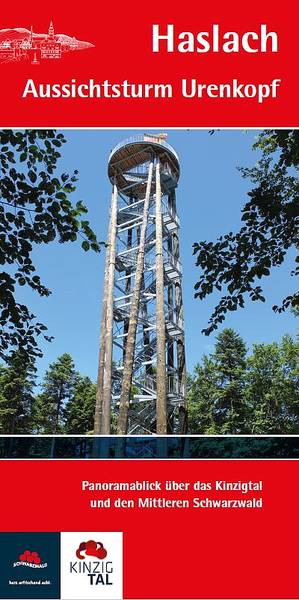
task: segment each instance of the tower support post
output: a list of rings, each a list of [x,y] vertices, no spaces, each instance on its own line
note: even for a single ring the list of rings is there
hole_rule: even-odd
[[[143,279],[144,260],[145,250],[145,244],[148,216],[150,199],[152,186],[153,168],[153,162],[151,162],[149,168],[145,198],[144,203],[142,224],[140,233],[139,248],[137,258],[134,290],[132,295],[129,322],[126,345],[124,364],[122,385],[120,399],[118,425],[117,434],[124,435],[127,431],[128,412],[130,401],[134,357],[137,326],[140,302],[140,296]]]
[[[94,434],[110,434],[111,426],[111,407],[112,373],[113,341],[113,302],[116,248],[117,210],[117,197],[118,193],[116,184],[114,184],[112,191],[108,245],[106,257],[102,321],[101,326],[101,342],[97,386],[95,424]]]
[[[157,434],[163,435],[167,433],[167,418],[166,395],[166,360],[165,356],[166,350],[165,318],[164,311],[164,271],[163,248],[163,229],[162,216],[161,193],[161,178],[160,161],[158,157],[156,164],[156,257],[156,316],[157,338],[157,391],[156,410]]]
[[[103,400],[103,385],[104,379],[105,357],[105,343],[106,331],[107,309],[108,276],[109,272],[110,254],[110,244],[109,244],[111,236],[111,211],[112,205],[110,205],[109,227],[108,232],[108,243],[106,249],[103,292],[101,325],[100,332],[100,345],[98,367],[97,381],[96,398],[94,420],[94,435],[100,435],[101,431]]]

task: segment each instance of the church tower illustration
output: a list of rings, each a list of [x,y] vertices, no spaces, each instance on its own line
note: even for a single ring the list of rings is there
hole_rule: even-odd
[[[53,21],[51,20],[48,31],[48,39],[50,40],[54,40],[55,38],[55,34],[54,30]]]
[[[63,54],[70,52],[92,48],[95,46],[92,43],[79,40],[72,36],[63,33],[55,32],[53,21],[51,18],[48,28],[45,32],[34,32],[31,24],[30,29],[22,28],[0,29],[0,63],[12,62],[29,59],[32,65],[38,65],[44,60],[61,59]]]

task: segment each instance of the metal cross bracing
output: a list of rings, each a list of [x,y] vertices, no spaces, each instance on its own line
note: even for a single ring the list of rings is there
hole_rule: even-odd
[[[176,208],[176,189],[179,177],[179,161],[176,153],[165,141],[163,136],[144,134],[119,144],[110,155],[108,173],[113,186],[106,262],[95,424],[94,433],[110,434],[111,430],[111,411],[117,420],[117,434],[145,434],[178,432],[185,428],[185,395],[186,377],[182,288],[182,270],[179,247],[179,234],[180,224]]]

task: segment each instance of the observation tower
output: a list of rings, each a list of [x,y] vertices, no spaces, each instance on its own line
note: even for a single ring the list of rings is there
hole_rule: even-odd
[[[179,156],[166,141],[166,134],[145,134],[134,136],[119,143],[112,151],[108,160],[108,174],[112,187],[109,227],[105,264],[105,270],[94,434],[110,435],[112,427],[120,435],[129,434],[142,435],[149,434],[186,433],[185,399],[186,395],[186,374],[182,286],[182,267],[180,259],[179,234],[180,224],[176,207],[176,194],[180,173]]]

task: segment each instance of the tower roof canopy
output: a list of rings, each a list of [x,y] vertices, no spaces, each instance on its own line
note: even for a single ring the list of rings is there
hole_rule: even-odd
[[[116,180],[118,189],[128,195],[130,195],[128,188],[128,172],[140,171],[141,166],[150,160],[153,156],[159,157],[162,165],[167,165],[177,182],[180,175],[180,167],[178,155],[172,146],[165,141],[166,134],[145,134],[133,136],[119,143],[111,152],[108,161],[108,175],[112,183]],[[144,191],[144,185],[141,184],[139,188],[135,184],[134,189],[134,195],[143,197]]]

